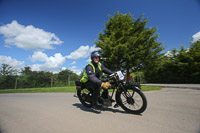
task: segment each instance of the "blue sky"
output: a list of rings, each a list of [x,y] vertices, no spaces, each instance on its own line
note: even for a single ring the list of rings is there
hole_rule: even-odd
[[[93,42],[98,39],[98,35],[104,27],[105,21],[108,21],[108,14],[113,15],[115,11],[119,11],[121,13],[131,13],[135,19],[144,13],[144,17],[148,17],[149,22],[147,27],[158,27],[157,33],[159,33],[158,41],[163,42],[163,46],[167,48],[161,52],[166,52],[175,48],[180,49],[181,45],[188,49],[190,42],[200,39],[200,0],[169,0],[165,1],[159,0],[0,0],[0,64],[4,63],[9,64],[15,68],[21,68],[25,66],[30,66],[34,70],[43,70],[47,71],[58,72],[63,69],[70,69],[76,73],[80,73],[88,62],[90,53],[95,50],[95,45]]]

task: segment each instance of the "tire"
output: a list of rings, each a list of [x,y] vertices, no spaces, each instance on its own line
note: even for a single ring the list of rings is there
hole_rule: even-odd
[[[146,110],[147,106],[147,101],[145,96],[143,92],[139,90],[128,89],[128,91],[131,95],[127,98],[126,98],[127,96],[124,91],[121,90],[117,92],[116,98],[117,98],[118,103],[121,107],[123,109],[127,112],[129,113],[136,114],[140,114],[144,112]]]
[[[89,90],[85,88],[82,89],[78,90],[77,91],[77,95],[81,103],[86,107],[92,107],[93,106],[92,101],[92,93],[93,95],[92,91]]]

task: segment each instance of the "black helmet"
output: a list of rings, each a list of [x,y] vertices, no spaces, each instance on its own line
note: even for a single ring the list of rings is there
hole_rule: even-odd
[[[93,61],[94,56],[95,57],[99,57],[99,61],[100,60],[100,56],[101,57],[98,51],[95,51],[91,53],[91,60]]]

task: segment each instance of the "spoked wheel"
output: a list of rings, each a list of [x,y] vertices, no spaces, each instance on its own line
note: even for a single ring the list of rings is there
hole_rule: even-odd
[[[128,90],[127,92],[121,91],[118,93],[118,97],[119,99],[120,105],[126,112],[135,114],[139,114],[145,111],[147,106],[147,101],[145,96],[142,91]]]
[[[81,89],[77,91],[77,95],[80,101],[84,106],[88,107],[92,107],[92,93],[93,95],[92,91],[89,90],[85,88],[84,88],[82,89]]]

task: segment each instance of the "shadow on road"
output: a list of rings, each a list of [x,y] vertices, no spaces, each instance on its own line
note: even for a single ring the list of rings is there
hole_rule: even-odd
[[[130,114],[124,111],[118,110],[120,109],[115,109],[106,107],[102,107],[102,108],[97,110],[97,109],[86,107],[79,103],[74,104],[72,105],[84,111],[93,113],[100,114],[102,110],[103,111],[109,111],[115,113],[117,113]],[[135,114],[133,115],[137,115],[139,114]]]
[[[0,127],[0,133],[4,133],[3,132]]]
[[[102,112],[100,110],[96,110],[92,108],[86,107],[79,103],[74,104],[72,105],[84,111],[93,113],[100,114]]]

